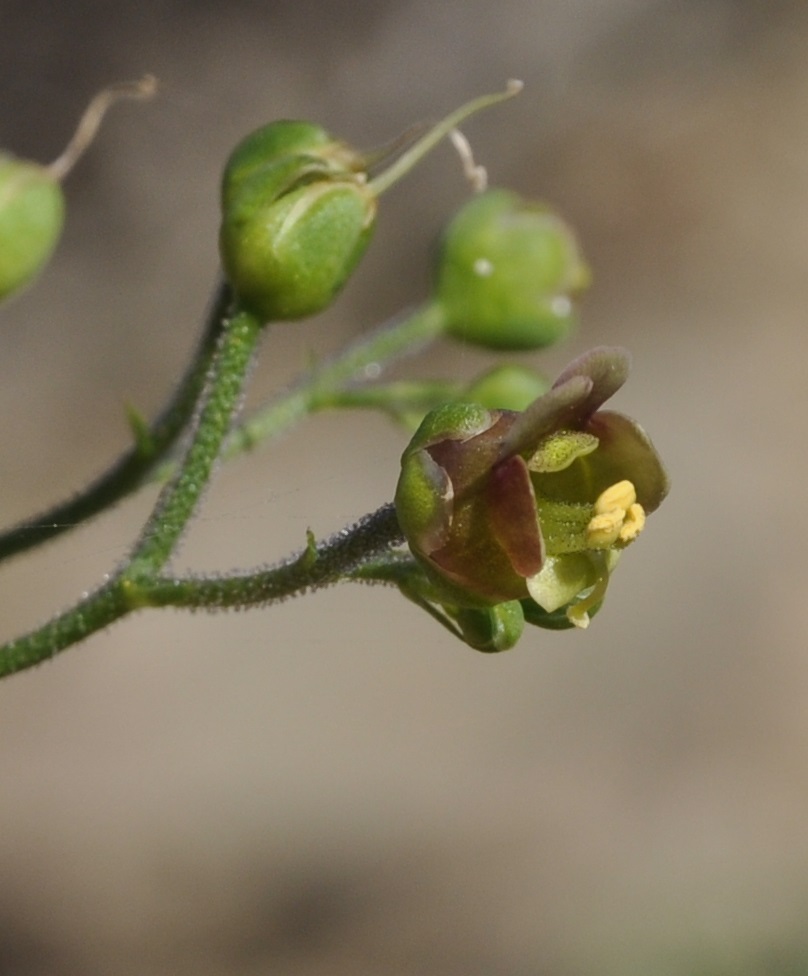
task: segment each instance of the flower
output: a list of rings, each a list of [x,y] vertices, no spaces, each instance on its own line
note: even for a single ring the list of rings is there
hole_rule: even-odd
[[[450,602],[462,607],[486,606],[529,598],[550,616],[562,609],[571,624],[586,628],[592,612],[602,603],[610,575],[622,551],[636,540],[644,528],[646,516],[657,508],[668,492],[668,477],[652,444],[638,423],[621,414],[599,408],[624,384],[629,372],[629,354],[618,348],[599,347],[568,365],[549,391],[532,402],[522,413],[487,409],[475,404],[448,404],[427,415],[403,455],[395,502],[400,525],[413,553]]]

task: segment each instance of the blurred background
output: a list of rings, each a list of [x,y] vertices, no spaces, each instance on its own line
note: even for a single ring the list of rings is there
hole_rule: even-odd
[[[644,423],[671,469],[674,491],[615,576],[605,609],[587,633],[528,632],[515,651],[491,657],[467,649],[392,591],[347,586],[270,610],[231,615],[140,614],[0,688],[0,974],[356,976],[706,976],[808,973],[808,641],[800,610],[806,599],[804,418],[808,415],[808,7],[799,0],[370,0],[73,2],[0,0],[0,144],[20,155],[47,161],[59,153],[89,95],[109,82],[155,73],[163,86],[154,103],[119,106],[68,185],[69,225],[56,258],[35,288],[0,310],[2,518],[8,524],[79,489],[127,444],[124,399],[153,416],[179,376],[199,329],[216,272],[217,182],[224,157],[245,132],[277,116],[313,119],[360,146],[373,146],[515,76],[527,82],[522,96],[464,126],[493,182],[554,202],[574,224],[595,274],[577,335],[547,355],[521,358],[552,373],[593,343],[629,345],[635,372],[614,405]],[[318,416],[279,443],[223,468],[180,554],[179,565],[206,571],[271,561],[302,545],[307,527],[324,536],[391,498],[405,437],[379,416]],[[385,198],[375,244],[342,298],[317,322],[273,329],[254,374],[252,404],[278,389],[308,363],[425,295],[432,241],[467,192],[451,150],[442,148]],[[148,491],[93,524],[2,569],[0,623],[4,637],[27,630],[95,584],[126,552],[154,497]],[[446,343],[396,375],[471,376],[489,362],[483,354]]]

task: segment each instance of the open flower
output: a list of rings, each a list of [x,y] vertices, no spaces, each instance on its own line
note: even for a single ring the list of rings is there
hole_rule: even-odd
[[[627,380],[630,359],[623,349],[600,347],[570,363],[552,387],[520,413],[487,409],[475,404],[448,404],[428,414],[404,453],[396,498],[397,515],[411,549],[449,600],[460,606],[485,606],[529,597],[548,614],[563,609],[570,623],[586,628],[590,612],[602,602],[609,577],[621,552],[641,534],[647,514],[655,510],[668,492],[668,479],[658,455],[640,426],[626,416],[599,408]]]

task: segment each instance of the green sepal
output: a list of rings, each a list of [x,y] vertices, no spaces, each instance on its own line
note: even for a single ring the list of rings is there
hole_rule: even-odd
[[[275,162],[304,155],[319,156],[318,150],[333,143],[332,137],[321,127],[308,122],[287,120],[280,120],[261,127],[248,135],[237,145],[228,159],[222,176],[221,196],[223,209],[229,207],[244,182],[258,171]]]
[[[442,440],[451,440],[464,441],[489,429],[496,419],[489,410],[480,404],[463,401],[456,401],[444,404],[429,412],[419,426],[404,452],[403,456],[404,460],[413,453]]]
[[[394,498],[398,520],[414,554],[420,558],[426,553],[443,548],[447,540],[454,501],[453,487],[444,468],[434,460],[428,449],[432,445],[448,442],[463,442],[490,428],[496,417],[479,404],[455,402],[445,404],[428,413],[416,431],[402,456],[401,471]],[[454,586],[447,591],[452,602],[465,603],[462,599],[455,602]],[[428,574],[432,577],[434,568],[426,560],[425,564]],[[448,581],[443,581],[444,585],[452,586]]]
[[[322,128],[307,122],[283,120],[262,127],[245,138],[231,154],[224,171],[221,188],[222,220],[219,245],[224,269],[240,304],[264,321],[293,320],[317,313],[331,303],[350,275],[370,241],[376,214],[376,197],[367,185],[364,158],[344,143],[336,141]]]
[[[464,642],[474,649],[486,653],[496,653],[511,649],[516,645],[524,630],[525,616],[519,601],[507,601],[485,609],[461,608],[449,613],[455,620],[459,629],[459,635]]]
[[[266,322],[297,319],[319,312],[329,304],[343,286],[366,249],[372,235],[377,203],[364,185],[352,180],[338,180],[325,173],[318,174],[309,157],[302,157],[291,163],[300,167],[302,183],[287,191],[281,186],[279,196],[272,198],[272,191],[289,165],[288,161],[257,173],[245,181],[230,207],[224,212],[220,235],[220,249],[225,272],[241,305]],[[256,184],[264,176],[270,176],[273,184],[262,191]]]
[[[398,519],[404,533],[408,538],[417,539],[424,550],[442,549],[448,534],[447,528],[451,512],[450,482],[446,473],[430,456],[427,451],[416,451],[403,462],[394,500]]]
[[[566,613],[566,606],[550,612],[546,611],[531,599],[520,600],[525,623],[545,629],[554,630],[560,630],[579,629],[569,618]],[[589,618],[594,617],[602,608],[603,600],[588,609]]]
[[[468,605],[458,605],[453,602],[453,587],[442,580],[414,569],[399,580],[399,587],[403,595],[420,607],[444,627],[469,646],[481,652],[494,653],[510,649],[516,645],[524,629],[524,614],[519,601],[504,601],[493,605],[480,603]]]

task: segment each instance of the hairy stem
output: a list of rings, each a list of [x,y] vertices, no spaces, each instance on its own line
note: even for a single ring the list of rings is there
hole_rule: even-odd
[[[41,627],[0,647],[0,677],[38,664],[108,625],[125,614],[142,606],[137,590],[137,582],[141,577],[156,574],[169,558],[207,483],[238,404],[249,365],[261,331],[261,323],[248,313],[237,312],[224,325],[194,421],[191,440],[175,476],[163,489],[154,510],[129,558],[118,573],[71,608]]]
[[[139,598],[144,605],[208,609],[243,608],[265,605],[336,583],[348,577],[362,564],[403,543],[404,539],[392,504],[388,504],[317,546],[312,538],[308,547],[298,554],[268,569],[245,571],[206,578],[196,577],[170,577],[144,581],[139,588]]]
[[[405,318],[363,336],[331,359],[315,367],[288,390],[235,428],[226,443],[225,456],[229,457],[250,450],[260,442],[277,436],[312,412],[340,405],[340,395],[347,386],[363,384],[379,377],[384,366],[405,355],[413,355],[442,334],[445,321],[442,310],[437,304],[427,303]]]
[[[104,473],[77,495],[28,519],[0,535],[0,561],[37,546],[80,524],[115,504],[149,480],[153,470],[166,456],[190,421],[194,407],[202,391],[224,318],[232,300],[230,289],[225,285],[221,285],[212,304],[204,331],[189,367],[169,402],[138,444],[126,452]]]
[[[79,604],[56,617],[41,627],[0,647],[0,677],[4,677],[31,667],[51,658],[61,651],[109,625],[128,611],[125,594],[116,580],[106,584],[82,600]]]
[[[385,551],[392,561],[398,557],[389,550],[403,541],[393,505],[387,505],[317,546],[311,539],[305,550],[270,569],[213,578],[133,576],[124,570],[71,608],[41,627],[0,647],[0,678],[39,664],[133,611],[144,608],[170,606],[211,610],[232,607],[244,608],[276,602],[306,591],[319,589],[345,579],[353,579],[358,568],[368,561],[383,562]]]
[[[133,579],[143,573],[156,573],[171,555],[208,482],[242,395],[244,384],[262,328],[260,320],[244,310],[237,310],[224,326],[208,378],[208,384],[193,426],[193,437],[174,477],[165,485],[133,551],[125,571],[126,577]]]

